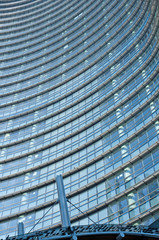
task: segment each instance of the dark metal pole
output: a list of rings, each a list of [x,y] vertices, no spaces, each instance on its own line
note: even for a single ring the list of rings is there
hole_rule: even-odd
[[[58,175],[56,178],[57,185],[58,195],[60,207],[60,211],[62,224],[62,227],[67,228],[71,228],[71,225],[69,215],[67,204],[67,201],[64,188],[63,179],[61,175]]]
[[[18,235],[24,235],[24,226],[23,222],[19,222],[21,223],[18,223]]]
[[[118,236],[117,235],[116,240],[122,240],[125,236],[126,235],[122,232],[120,232]]]

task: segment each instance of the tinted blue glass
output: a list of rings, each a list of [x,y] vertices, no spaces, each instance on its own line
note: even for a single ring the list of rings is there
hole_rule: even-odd
[[[83,0],[67,1],[16,1],[1,1],[0,6],[1,21],[0,56],[0,173],[1,180],[0,185],[0,229],[1,239],[9,235],[15,235],[18,222],[24,222],[26,234],[47,211],[44,218],[35,226],[33,230],[45,229],[60,223],[60,215],[58,203],[49,211],[50,201],[57,201],[56,175],[63,174],[66,193],[73,204],[69,209],[73,225],[92,224],[91,219],[98,223],[132,223],[136,224],[152,222],[156,219],[157,212],[153,213],[152,209],[157,208],[159,200],[159,181],[157,173],[159,167],[157,143],[159,131],[158,110],[158,74],[157,70],[158,62],[158,6],[156,0],[144,1]],[[89,219],[85,216],[80,214],[74,205],[84,212],[89,211]]]

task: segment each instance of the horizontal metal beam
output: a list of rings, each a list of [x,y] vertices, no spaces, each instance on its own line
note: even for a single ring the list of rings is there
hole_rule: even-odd
[[[120,224],[122,225],[110,224],[100,224],[99,225],[77,226],[73,226],[71,232],[70,229],[62,228],[54,228],[47,230],[26,234],[20,237],[21,239],[22,240],[31,240],[36,237],[37,237],[41,240],[47,240],[64,239],[68,238],[72,239],[74,237],[73,232],[76,235],[74,239],[78,239],[80,240],[81,237],[85,237],[86,239],[89,235],[93,240],[93,236],[108,236],[106,237],[112,236],[116,236],[116,237],[125,235],[124,240],[126,240],[128,236],[134,236],[134,240],[141,236],[146,238],[159,239],[159,228],[153,228],[146,226],[139,226]],[[18,240],[19,236],[15,237],[8,237],[8,240]]]

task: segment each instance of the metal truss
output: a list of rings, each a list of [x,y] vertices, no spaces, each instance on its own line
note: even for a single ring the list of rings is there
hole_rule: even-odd
[[[54,228],[47,230],[39,231],[27,234],[15,236],[16,237],[7,237],[6,240],[46,240],[65,239],[69,239],[73,240],[80,239],[86,239],[89,235],[89,239],[93,239],[98,236],[99,237],[95,239],[114,239],[119,240],[124,239],[122,240],[128,239],[129,236],[134,236],[134,240],[141,239],[159,239],[159,228],[155,228],[143,226],[126,225],[124,224],[120,225],[112,224],[95,224],[97,225],[79,226],[74,226],[70,228]]]

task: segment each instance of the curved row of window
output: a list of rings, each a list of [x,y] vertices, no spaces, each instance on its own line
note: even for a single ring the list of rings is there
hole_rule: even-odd
[[[91,224],[91,219],[98,223],[138,223],[155,220],[157,216],[159,196],[158,192],[159,186],[158,176],[159,172],[158,147],[159,138],[158,99],[158,30],[158,9],[156,0],[131,1],[127,0],[118,1],[108,0],[56,1],[46,0],[26,1],[9,1],[5,7],[1,0],[0,9],[2,16],[0,21],[2,25],[0,55],[1,60],[0,68],[1,82],[0,97],[0,127],[0,175],[1,179],[0,188],[0,232],[1,236],[16,234],[17,223],[23,221],[25,225],[25,232],[30,231],[34,224],[46,213],[45,218],[41,220],[34,230],[38,230],[60,225],[60,211],[57,203],[48,211],[57,199],[56,175],[63,174],[66,193],[69,200],[73,205],[69,204],[69,209],[72,225]],[[84,215],[77,211],[77,207],[86,214]]]
[[[113,27],[115,27],[110,25],[110,23],[110,15],[108,19],[105,19],[104,16],[106,14],[102,14],[102,17],[99,13],[101,12],[96,13],[96,9],[94,10],[96,15],[99,19],[97,23],[99,29],[94,29],[95,25],[95,23],[90,17],[91,24],[88,24],[90,22],[87,22],[87,28],[87,29],[82,31],[83,33],[87,31],[88,32],[83,35],[81,35],[81,30],[79,35],[79,29],[77,30],[78,35],[71,33],[72,39],[70,39],[70,35],[69,34],[69,38],[65,39],[63,38],[65,37],[59,37],[63,39],[59,39],[58,38],[58,42],[59,46],[58,45],[59,53],[61,54],[58,54],[57,47],[57,42],[56,45],[56,49],[53,50],[51,47],[55,46],[50,44],[48,49],[46,45],[45,47],[45,51],[39,52],[44,54],[38,56],[36,52],[36,57],[32,58],[31,58],[28,60],[34,61],[39,58],[45,56],[45,62],[47,62],[47,58],[50,54],[52,58],[54,55],[57,59],[58,55],[65,55],[63,54],[66,53],[68,54],[69,51],[74,49],[76,47],[81,43],[87,40],[86,44],[85,42],[85,48],[89,43],[90,42],[97,39],[95,37],[93,34],[95,32],[99,34],[100,37],[100,34],[104,28],[104,24],[107,23],[109,23],[106,27],[105,25],[105,30],[106,30],[110,29],[110,26],[111,26],[111,30]],[[124,8],[125,9],[123,5],[119,6],[121,7],[117,10],[113,8],[112,10],[115,15],[112,20],[117,19],[117,20],[114,22],[119,21],[119,14],[121,14],[123,12],[122,16],[123,15],[128,18],[127,14],[124,12]],[[5,66],[7,69],[7,64],[11,65],[12,67],[11,63],[14,63],[14,59],[11,58],[12,61],[9,63],[7,57],[7,61]],[[22,62],[19,62],[17,58],[24,56],[26,57],[26,53],[25,55],[19,56],[19,54],[16,58],[17,64],[22,64]],[[26,58],[24,58],[24,63],[27,63]],[[34,52],[30,52],[32,53],[31,56],[33,56]],[[83,39],[79,39],[79,36],[83,37],[81,38]],[[52,59],[50,57],[50,55],[48,59]],[[38,52],[40,49],[41,48],[38,48]],[[62,44],[60,45],[59,43],[61,42]],[[111,12],[108,14],[111,15]],[[38,64],[39,64],[39,62],[35,63]],[[90,15],[92,12],[88,14]],[[83,24],[82,22],[81,26]],[[62,50],[65,49],[65,51]],[[55,53],[55,54],[52,53],[56,52]],[[12,65],[14,66],[16,64]],[[110,31],[109,34],[111,33]],[[89,28],[89,32],[88,30]],[[67,44],[67,48],[66,46]]]
[[[103,192],[100,196],[101,190],[100,185],[98,185],[92,189],[90,189],[84,193],[78,194],[80,196],[69,199],[71,203],[74,204],[85,212],[89,208],[93,208],[93,205],[99,204],[98,211],[92,215],[90,210],[89,216],[93,221],[101,223],[105,222],[118,223],[127,223],[131,219],[133,220],[138,215],[142,216],[143,212],[144,213],[150,208],[152,209],[158,205],[159,196],[157,190],[159,187],[159,181],[158,177],[149,182],[143,182],[138,188],[132,189],[128,191],[123,195],[118,198],[108,200],[109,204],[107,204],[107,199],[103,206],[100,201]],[[25,222],[25,229],[27,232],[31,229],[34,224],[35,218],[37,221],[48,211],[44,218],[34,230],[48,227],[60,223],[60,214],[58,205],[54,205],[49,212],[50,206],[37,211],[35,211],[29,214],[19,216],[19,219],[12,219],[9,221],[0,224],[1,228],[1,234],[5,234],[8,230],[8,229],[14,231],[12,234],[15,233],[15,229],[12,228],[17,224],[18,220]],[[82,219],[84,217],[83,213],[79,218],[79,211],[74,207],[70,203],[70,211],[73,221],[75,225],[82,224],[82,222],[88,224],[92,224],[87,222],[89,218],[85,218],[83,222]],[[23,194],[23,201],[27,200],[27,195]],[[91,199],[89,207],[87,202],[89,196]],[[97,193],[94,199],[94,191]],[[80,204],[76,202],[77,197]],[[78,216],[78,223],[76,220],[76,216]]]
[[[146,213],[148,209],[152,209],[158,206],[159,197],[156,189],[158,189],[158,182],[159,181],[155,180],[150,183],[137,189],[132,190],[130,193],[124,195],[124,196],[110,204],[102,210],[100,210],[93,214],[89,214],[90,219],[88,221],[88,217],[80,221],[75,220],[74,225],[92,224],[91,219],[95,222],[103,223],[116,224],[126,223],[127,224],[131,221],[138,218],[142,219],[142,214]],[[78,215],[78,212],[76,208],[74,208],[74,213]],[[153,222],[152,216],[149,224]],[[158,212],[155,211],[157,220]],[[87,209],[85,208],[83,204],[83,209]],[[48,217],[46,221],[50,218]],[[42,228],[42,222],[41,224],[40,228],[41,226]]]
[[[22,151],[22,155],[25,151],[22,146],[27,149],[31,151],[33,151],[35,148],[37,152],[36,145],[36,140],[37,142],[37,146],[40,147],[40,145],[43,141],[43,144],[46,140],[46,144],[48,144],[47,138],[44,134],[40,136],[29,141],[24,142],[24,139],[21,144],[17,145],[15,150],[15,146],[8,147],[10,146],[8,145],[7,151],[5,148],[1,150],[1,157],[5,159],[5,155],[8,151],[8,158],[9,156],[9,155],[16,156],[18,156],[21,150]],[[136,91],[136,96],[129,100],[126,104],[126,106],[130,106],[128,107],[132,109],[136,106],[138,107],[137,103],[138,104],[141,103],[147,99],[145,98],[149,99],[156,90],[157,85],[157,81],[158,75],[156,75],[156,77],[154,80],[154,81],[149,82],[145,88],[143,90],[143,86],[141,85],[142,88],[139,88],[140,92],[139,90],[138,96]],[[114,99],[114,96],[109,99],[107,104],[107,102],[102,103],[102,106],[105,108],[99,107],[94,109],[96,113],[98,109],[99,112],[107,111],[109,108],[109,106],[113,107],[113,103],[115,106],[121,99],[119,93],[116,97],[116,99]],[[57,130],[58,129],[54,130],[50,136],[53,141],[53,137],[54,135],[56,137],[57,133],[58,134]],[[65,135],[67,135],[71,133],[69,129],[67,132],[67,129],[69,128],[67,127]],[[95,117],[95,113],[91,116]],[[75,139],[76,137],[78,141],[77,135],[75,135]],[[53,146],[53,142],[52,140],[51,142],[50,142]],[[10,136],[8,135],[6,135],[6,138]],[[41,147],[44,147],[44,146],[45,145],[41,145]],[[89,129],[88,127],[88,132],[90,132]],[[96,131],[94,130],[94,128],[92,132]],[[55,140],[59,140],[57,139],[55,137]],[[16,149],[18,154],[18,155],[16,153]],[[57,141],[54,143],[57,144]],[[68,126],[71,124],[69,122],[69,124]],[[12,135],[15,137],[17,136]],[[66,140],[68,138],[67,136]],[[46,149],[47,145],[45,147]],[[14,155],[11,154],[15,153],[14,154]],[[123,100],[123,95],[122,98]],[[31,147],[30,145],[31,143]]]
[[[112,175],[110,170],[114,170],[111,165],[110,156],[103,158],[99,161],[94,164],[75,173],[65,178],[64,179],[66,194],[86,186],[88,184],[97,180],[105,175],[109,175],[103,183],[99,183],[100,194],[100,199],[97,200],[101,203],[117,194],[121,193],[127,189],[133,186],[147,177],[159,170],[159,166],[158,155],[159,151],[156,147],[150,154],[148,154],[139,160],[128,164],[123,168],[124,170],[119,169],[116,174]],[[18,212],[26,210],[32,207],[35,207],[50,201],[54,198],[55,199],[57,195],[55,183],[44,187],[39,188],[39,190],[35,189],[34,191],[29,192],[25,192],[21,195],[15,196],[1,201],[1,207],[3,210],[2,216],[10,215],[16,212],[19,207]],[[46,175],[47,169],[45,169],[45,174],[43,170],[41,173],[36,172],[25,175],[25,181],[28,182],[30,178],[36,178],[34,177],[41,174]],[[74,195],[76,196],[71,198],[72,203],[78,202],[80,201],[76,201],[79,195]],[[92,193],[97,197],[93,186]],[[6,188],[7,184],[3,184],[3,188]],[[25,200],[23,202],[23,196],[25,196]],[[36,203],[35,198],[39,198]],[[109,162],[109,168],[108,165],[108,160]],[[91,200],[89,196],[89,201]]]
[[[4,169],[6,172],[7,170],[5,166],[12,166],[13,169],[19,166],[20,168],[22,165],[22,170],[24,170],[24,164],[26,168],[35,166],[41,162],[48,162],[49,158],[51,161],[52,157],[50,156],[49,156],[51,149],[47,149],[49,150],[45,150],[44,152],[46,155],[39,154],[39,152],[33,155],[28,155],[28,157],[22,158],[17,161],[11,162],[9,164],[1,165],[2,170],[4,165]],[[151,120],[153,115],[154,118],[155,116],[158,112],[158,109],[155,109],[155,105],[158,106],[158,102],[155,99],[151,101],[149,107],[142,111],[144,112],[140,114],[137,114],[136,123],[137,124],[139,124],[138,129],[143,126],[143,124]],[[115,115],[113,114],[106,116],[107,117],[103,119],[103,124],[104,126],[110,122],[112,125],[113,115],[117,121],[118,117],[115,112]],[[135,118],[131,120],[130,119],[127,123],[127,125],[126,129],[129,126],[131,126],[131,131],[130,133],[132,133],[136,130],[134,129],[132,129],[134,125],[135,121],[134,122]],[[125,123],[123,126],[123,122],[120,122],[120,125],[118,124],[119,127],[122,126],[122,130],[118,128],[121,133],[121,135],[124,134],[124,129]],[[13,173],[17,170],[14,170],[10,172]],[[107,127],[105,130],[106,130],[109,128]],[[114,129],[113,127],[112,131]],[[129,129],[130,131],[130,128],[128,128]],[[112,133],[113,134],[114,130]],[[27,167],[26,165],[27,162]]]
[[[46,93],[42,95],[42,94],[39,93],[38,95],[36,94],[36,98],[33,98],[35,94],[33,96],[31,100],[25,102],[26,105],[29,105],[34,106],[35,102],[36,102],[35,108],[36,107],[38,106],[38,100],[37,102],[38,97],[41,99],[41,105],[45,103],[47,98],[50,102],[54,99],[55,95],[57,99],[61,92],[61,86],[58,93],[58,89],[57,89],[50,91],[49,90],[51,89],[48,89]],[[2,104],[1,107],[10,105],[8,104],[12,104],[12,105],[17,103],[17,106],[18,110],[20,108],[20,104],[18,104],[20,102],[23,104],[25,103],[20,101],[23,101],[28,99],[26,98],[23,99],[25,100],[20,100],[20,93],[9,97],[7,94],[7,96],[2,98]],[[132,57],[133,55],[134,57],[134,53],[137,53],[137,51],[134,47],[134,49],[130,51],[132,52],[128,52],[127,56],[125,56],[125,61],[121,60],[120,61],[120,62],[111,68],[111,72],[115,73],[118,69],[119,72],[121,68],[120,65],[124,66],[124,63],[127,63],[127,61],[130,61]],[[147,51],[148,55],[149,56],[153,50],[154,46],[155,48],[156,39],[154,39],[152,43],[150,45],[151,50],[150,52],[148,47]],[[140,58],[144,62],[147,57],[144,52],[144,55],[141,55]],[[107,62],[105,62],[104,66],[105,68],[109,64],[109,60],[107,64]],[[37,88],[40,90],[43,87],[41,86]],[[101,65],[104,60],[106,59],[104,58],[101,63]],[[75,101],[77,99],[72,99],[72,101]],[[21,95],[24,97],[22,91]],[[138,48],[138,52],[140,49],[141,48]],[[83,95],[86,94],[84,91]],[[29,100],[31,97],[32,96],[29,96]],[[66,91],[66,88],[63,89]],[[66,87],[64,86],[66,85],[62,86],[62,87]],[[16,100],[18,97],[18,101]],[[144,43],[145,42],[141,43],[144,44]],[[97,73],[99,72],[97,71],[96,71]],[[86,85],[89,86],[89,85],[90,84]],[[79,90],[82,91],[82,90],[83,89]],[[5,104],[3,104],[4,101]],[[35,90],[33,91],[36,92]],[[9,101],[8,103],[6,102]],[[44,100],[45,98],[45,102]],[[145,40],[146,42],[146,39]],[[131,55],[132,53],[132,56]],[[135,65],[135,62],[134,63]],[[90,90],[91,92],[91,89]]]
[[[124,97],[128,93],[130,94],[134,87],[136,81],[136,86],[142,83],[142,81],[141,83],[142,78],[134,79],[131,81],[129,81],[127,85],[121,89],[117,91],[114,94],[114,103],[118,104],[119,99]],[[95,102],[102,97],[105,93],[106,90],[107,92],[107,94],[115,89],[117,85],[117,81],[119,85],[120,81],[121,83],[120,76],[119,74],[118,76],[118,80],[117,78],[111,82],[109,82],[102,88],[98,94],[99,95],[95,94],[94,102],[95,100]],[[5,141],[11,140],[13,135],[13,139],[15,139],[16,134],[17,135],[15,131],[13,134],[13,129],[11,134],[10,134],[6,132],[7,135],[5,135],[4,140]],[[26,128],[26,126],[24,130],[21,130],[21,135],[22,137],[25,130],[25,136],[27,133],[27,138],[30,131],[30,134],[32,131],[30,126],[30,128]],[[80,90],[81,93],[85,93],[86,96],[86,90],[88,91],[90,85],[92,88],[92,83],[90,84],[88,84],[86,88],[85,86],[85,91],[83,92]],[[56,108],[53,108],[53,104],[52,106],[47,109],[55,112]],[[153,59],[154,66],[158,66],[156,65],[157,59],[157,57]],[[95,83],[99,85],[101,81],[101,80],[96,79]],[[35,135],[35,133],[37,130],[39,134],[39,131],[41,129],[37,129],[37,126],[36,127],[36,129],[33,131]],[[109,101],[113,104],[113,100],[111,97]],[[123,78],[122,81],[127,76],[123,77],[123,72],[121,73]],[[47,127],[45,123],[45,129],[49,129],[48,126]],[[93,94],[92,96],[88,99],[93,99]],[[148,78],[148,75],[149,77],[148,71],[146,73]],[[142,77],[144,77],[144,75],[142,72]],[[44,133],[44,128],[42,133],[43,135]],[[79,97],[78,93],[77,92],[77,97]],[[148,86],[147,86],[147,88],[152,88]],[[70,101],[74,99],[70,98]],[[105,101],[105,106],[107,105]],[[39,125],[40,125],[43,123],[41,122]],[[82,101],[80,104],[82,105]],[[105,73],[104,76],[102,77],[105,77]],[[90,101],[88,100],[87,100],[88,102]],[[17,140],[19,139],[17,138],[16,138]],[[145,67],[145,69],[144,72],[146,69]],[[131,87],[128,86],[130,85]],[[109,110],[109,105],[108,108]],[[28,129],[29,131],[26,130]],[[2,135],[1,138],[2,140]],[[155,60],[156,58],[156,62]],[[63,99],[62,101],[64,101]],[[49,119],[48,120],[49,122]],[[35,125],[34,126],[35,128]],[[51,129],[50,130],[51,132]]]
[[[106,131],[111,127],[114,125],[117,130],[118,128],[122,135],[126,128],[127,130],[128,128],[129,134],[134,133],[135,130],[134,127],[135,126],[146,123],[155,117],[158,112],[158,100],[155,95],[150,98],[150,99],[147,104],[141,105],[141,106],[136,113],[136,111],[133,105],[134,113],[133,115],[132,113],[130,118],[129,113],[131,109],[129,109],[130,105],[127,102],[125,106],[121,106],[113,111],[106,112],[105,116],[100,125],[97,121],[97,126],[102,127],[102,129]],[[43,156],[43,161],[40,161],[42,155],[35,154],[24,158],[20,158],[19,160],[15,160],[1,165],[1,170],[4,170],[3,175],[4,177],[7,173],[12,174],[16,172],[23,171],[26,169],[31,168],[35,166],[39,163],[39,164],[46,161],[44,159],[52,160],[49,157],[49,150],[50,149],[46,150],[46,157]],[[76,119],[74,123],[78,124],[79,120],[84,127],[86,123],[85,120],[88,118],[84,118]],[[70,127],[67,127],[70,132],[73,127],[75,124],[74,125],[70,125]],[[93,117],[93,112],[91,113],[90,111],[89,117]],[[127,122],[123,119],[127,116]],[[59,135],[62,130],[64,129],[60,128],[59,133]],[[100,110],[104,111],[104,103],[102,109]],[[112,131],[115,130],[113,126]],[[48,132],[48,137],[50,137],[50,135]],[[133,116],[137,113],[136,117]],[[88,112],[86,116],[88,117]],[[142,111],[140,110],[142,107]],[[89,133],[88,136],[89,138]],[[6,138],[8,137],[7,135]],[[47,142],[47,137],[46,140]]]
[[[91,6],[88,11],[92,11],[94,8],[93,4],[94,0],[87,2],[87,5],[85,0],[84,0],[79,3],[73,2],[73,4],[70,0],[70,5],[74,4],[76,7],[73,14],[68,14],[73,11],[72,10],[71,7],[67,6],[65,7],[69,10],[63,13],[63,15],[59,13],[60,17],[59,18],[63,21],[59,21],[59,24],[56,18],[55,21],[52,21],[52,23],[54,23],[52,27],[49,20],[50,20],[51,19],[51,15],[47,14],[47,20],[45,25],[43,27],[42,25],[41,32],[38,25],[37,29],[36,28],[32,28],[37,30],[35,31],[31,30],[32,31],[26,31],[26,33],[22,33],[22,35],[17,36],[17,41],[19,44],[19,46],[16,46],[15,50],[17,49],[21,49],[21,44],[24,45],[24,39],[26,39],[30,40],[30,44],[28,41],[27,45],[31,47],[31,43],[34,44],[40,43],[43,41],[41,40],[46,40],[50,39],[52,37],[52,33],[56,34],[55,35],[60,33],[66,30],[66,28],[68,33],[70,28],[72,31],[77,28],[78,26],[78,22],[83,22],[83,19],[81,17],[78,19],[74,19],[76,15],[77,16],[87,7],[85,6],[89,7],[90,5],[92,5],[92,9]],[[9,35],[8,33],[9,40],[13,35],[13,41],[10,40],[7,45],[10,46],[15,45],[16,42],[14,38],[15,38],[13,33],[12,35],[12,31]],[[2,42],[3,45],[6,40],[7,42],[7,38],[5,38],[1,40]],[[73,21],[75,20],[75,22],[74,22],[71,27],[70,21],[72,20]],[[50,37],[48,33],[49,32],[48,27],[50,27]],[[43,36],[43,39],[40,39],[40,36]],[[63,24],[63,26],[60,30],[60,28]],[[32,29],[31,26],[30,24],[30,29]],[[75,27],[74,25],[77,25],[75,29]],[[6,49],[9,50],[10,52],[10,49]],[[32,23],[33,25],[35,24],[33,23]],[[29,34],[29,36],[26,35]],[[95,5],[97,8],[96,4]],[[24,29],[25,31],[25,26]],[[83,2],[83,6],[82,4]],[[49,19],[48,18],[49,15]]]
[[[47,5],[42,2],[42,3],[37,6],[37,2],[36,5],[36,7],[31,7],[25,11],[24,10],[29,6],[27,6],[23,9],[16,9],[18,10],[16,14],[14,11],[15,7],[11,9],[12,12],[10,15],[9,11],[10,9],[7,9],[7,13],[5,14],[1,14],[2,17],[1,20],[2,23],[8,23],[8,27],[10,27],[13,25],[16,31],[17,24],[18,25],[22,25],[24,30],[25,30],[25,26],[27,26],[26,22],[30,21],[30,23],[32,23],[31,21],[33,16],[35,17],[35,21],[34,24],[36,22],[36,18],[39,18],[39,24],[41,24],[41,22],[46,21],[45,18],[49,16],[50,12],[51,13],[53,18],[55,18],[59,15],[63,13],[63,16],[65,16],[64,13],[70,6],[70,9],[73,8],[76,10],[76,0],[75,2],[67,1],[67,4],[66,4],[62,1],[57,1],[51,2],[53,1],[48,1]],[[5,28],[6,31],[8,29],[6,25]],[[16,22],[16,24],[14,24],[12,23]],[[57,5],[57,6],[54,5],[58,4]]]
[[[41,3],[43,3],[43,1],[41,0],[34,0],[36,1],[28,0],[23,0],[19,1],[20,0],[7,0],[7,2],[2,0],[0,4],[0,9],[2,14],[6,12],[11,12],[12,14],[12,11],[24,10],[28,11],[29,10],[25,7],[30,7],[30,6],[32,7],[36,6],[36,9],[41,8]],[[57,2],[57,1],[54,1],[56,6]],[[17,2],[15,1],[18,1],[18,6],[17,3]],[[49,0],[48,0],[48,4],[49,4]],[[24,4],[25,6],[23,6]],[[26,6],[27,4],[28,6]]]
[[[142,73],[142,74],[144,78],[147,74],[145,71],[145,69]],[[115,81],[116,79],[113,81],[112,80],[112,84],[114,84],[114,85],[118,83],[118,81]],[[48,118],[47,122],[54,122],[52,117],[50,120]],[[11,123],[12,123],[11,121],[7,122],[11,124],[7,124],[9,125],[7,126],[12,125]],[[69,114],[68,110],[67,112],[66,112],[68,116]],[[15,122],[13,123],[15,126],[16,122]],[[4,128],[4,125],[1,126]],[[38,117],[39,117],[39,116],[37,113]],[[36,123],[35,121],[34,123]],[[142,79],[142,78],[141,77],[141,79]],[[139,80],[138,79],[138,81],[139,81]],[[46,113],[45,112],[45,114],[46,114]],[[24,119],[23,120],[24,122]],[[19,122],[18,121],[18,123],[19,123]],[[44,125],[43,124],[43,126],[44,126]]]
[[[17,176],[8,180],[6,180],[1,183],[2,189],[2,195],[5,195],[9,193],[19,191],[52,179],[54,175],[55,176],[62,173],[67,170],[68,171],[79,166],[88,162],[92,159],[97,157],[103,153],[108,155],[106,167],[109,172],[128,161],[132,158],[136,156],[156,142],[158,141],[159,125],[157,118],[154,118],[154,124],[147,123],[148,128],[144,130],[141,129],[133,134],[133,135],[122,141],[116,140],[117,145],[113,146],[114,148],[106,142],[106,143],[101,139],[86,148],[82,149],[81,151],[71,155],[71,156],[66,158],[62,157],[63,161],[57,162],[48,166],[49,167],[44,167],[39,170],[35,170],[30,173],[29,172],[24,175]],[[111,152],[107,149],[111,148]],[[25,182],[25,176],[27,180]]]

